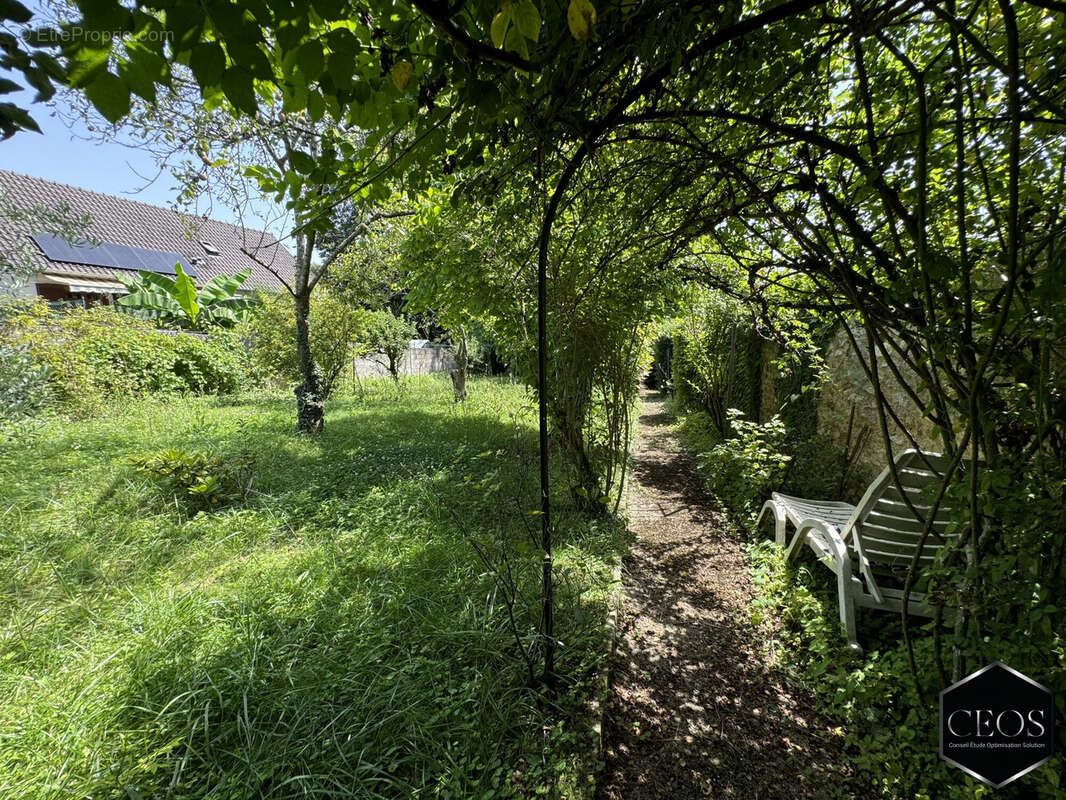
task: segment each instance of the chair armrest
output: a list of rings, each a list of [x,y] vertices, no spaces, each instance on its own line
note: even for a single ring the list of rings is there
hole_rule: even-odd
[[[838,567],[834,570],[848,580],[853,574],[851,554],[847,545],[839,529],[831,523],[815,518],[809,518],[802,521],[798,527],[797,540],[811,532],[816,532],[826,542],[826,548],[833,557]],[[861,555],[857,553],[860,573],[866,578],[867,589],[878,604],[884,603],[880,589],[869,570],[869,565]]]
[[[808,518],[801,521],[797,528],[797,534],[795,542],[803,541],[809,534],[814,533],[825,545],[824,549],[833,559],[835,563],[834,571],[846,579],[850,578],[852,570],[851,559],[847,546],[836,526],[826,521],[815,518]]]

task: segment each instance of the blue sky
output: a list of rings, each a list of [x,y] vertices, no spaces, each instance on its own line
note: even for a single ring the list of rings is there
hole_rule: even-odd
[[[150,154],[115,143],[96,143],[80,138],[88,133],[81,124],[72,130],[45,105],[30,105],[30,110],[44,135],[21,131],[13,137],[0,142],[0,168],[44,178],[106,193],[123,196],[158,205],[171,206],[178,193],[175,180],[167,173],[146,185],[158,172]],[[24,106],[32,96],[21,94],[15,101]]]
[[[0,168],[171,208],[179,193],[177,182],[168,172],[160,173],[151,154],[118,143],[91,141],[84,123],[78,122],[72,128],[47,105],[31,103],[35,92],[24,91],[3,96],[3,100],[13,102],[29,110],[44,134],[21,131],[11,138],[0,142]],[[275,234],[280,233],[273,214],[257,214],[246,208],[244,223],[250,226],[270,228]],[[222,221],[237,222],[235,215],[222,203],[214,203],[210,212],[211,216]],[[21,0],[36,15],[30,26],[50,17],[51,13],[42,10],[42,0]],[[21,75],[0,71],[20,84],[26,85]],[[55,99],[62,103],[60,94]]]
[[[3,98],[30,110],[31,114],[43,131],[43,135],[23,131],[0,143],[0,168],[111,194],[129,196],[144,202],[169,206],[177,195],[176,182],[168,175],[163,175],[148,186],[144,186],[157,172],[153,160],[148,154],[113,143],[98,144],[82,139],[87,133],[83,124],[72,130],[46,106],[32,103],[34,91],[23,91]],[[22,0],[34,14],[31,27],[42,17],[46,19],[52,15],[42,9],[42,0]],[[18,83],[25,85],[21,75],[16,73],[8,75]]]

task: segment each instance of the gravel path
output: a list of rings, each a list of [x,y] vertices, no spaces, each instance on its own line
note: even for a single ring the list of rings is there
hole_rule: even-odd
[[[742,543],[722,531],[721,516],[669,425],[673,422],[658,394],[645,394],[630,499],[631,528],[636,539],[623,568],[624,601],[605,727],[606,767],[598,788],[598,798],[614,799],[719,797],[747,799],[849,797],[840,737],[812,712],[809,698],[790,690],[774,673],[759,643],[767,636],[751,624],[748,603],[752,594]]]

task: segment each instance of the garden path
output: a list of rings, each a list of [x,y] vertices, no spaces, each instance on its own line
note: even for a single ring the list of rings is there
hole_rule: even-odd
[[[617,647],[611,667],[612,687],[604,728],[605,770],[599,782],[598,796],[604,800],[711,797],[757,800],[768,798],[816,798],[849,793],[841,735],[812,711],[810,698],[787,686],[774,668],[766,642],[769,630],[752,625],[749,603],[753,594],[742,540],[729,533],[721,513],[706,491],[690,457],[682,449],[661,395],[646,392],[640,419],[629,507],[634,543],[623,565],[623,607],[619,618]]]

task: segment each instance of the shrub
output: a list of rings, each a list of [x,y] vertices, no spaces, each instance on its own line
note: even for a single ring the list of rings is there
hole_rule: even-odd
[[[402,358],[409,348],[411,340],[416,334],[414,325],[386,309],[370,313],[371,317],[367,331],[367,345],[371,353],[375,354],[395,381],[399,381],[399,371]]]
[[[668,376],[679,409],[705,411],[724,435],[728,429],[727,410],[735,407],[752,416],[759,416],[758,382],[761,365],[762,340],[737,303],[721,295],[704,290],[692,289],[682,303],[682,314],[669,325],[670,334]]]
[[[854,452],[850,456],[838,445],[827,436],[816,432],[804,438],[791,429],[785,449],[793,457],[781,487],[787,493],[808,498],[858,502],[874,476],[855,463]]]
[[[680,414],[680,436],[686,448],[698,457],[708,452],[722,440],[722,435],[713,421],[706,412],[696,411]]]
[[[175,356],[173,371],[189,390],[199,393],[232,393],[255,381],[248,351],[237,334],[223,329],[216,329],[205,339],[177,334],[171,337]]]
[[[800,496],[838,500],[859,498],[872,477],[856,465],[856,454],[864,445],[868,432],[860,429],[846,450],[818,431],[818,404],[820,389],[825,377],[821,349],[835,329],[819,320],[800,317],[779,321],[779,333],[785,336],[785,344],[778,344],[778,355],[770,360],[756,329],[740,315],[734,303],[707,300],[695,292],[682,309],[686,314],[669,324],[670,336],[657,343],[656,354],[670,352],[671,358],[656,355],[671,371],[674,390],[674,408],[683,416],[682,432],[688,447],[703,458],[713,476],[711,488],[741,516],[760,495],[747,502],[736,475],[760,475],[760,464],[742,465],[745,447],[757,443],[722,443],[715,458],[709,452],[722,438],[735,436],[733,412],[761,418],[775,408],[763,409],[763,379],[773,380],[773,394],[781,398],[776,417],[768,424],[763,436],[775,439],[770,449],[787,465],[783,472],[775,470],[771,480],[750,491],[781,489]],[[709,425],[718,429],[718,437],[709,436]],[[767,452],[767,463],[780,463]],[[766,374],[770,366],[777,379]],[[753,453],[764,452],[756,445]]]
[[[230,393],[250,383],[248,356],[238,337],[221,330],[203,338],[159,331],[149,323],[107,307],[52,312],[43,301],[7,303],[0,317],[0,340],[24,349],[34,362],[47,369],[49,390],[57,402],[70,410],[91,414],[110,400],[160,391],[185,391],[197,393]]]
[[[727,418],[732,435],[724,439],[698,458],[705,472],[710,490],[736,514],[749,518],[761,502],[780,485],[791,457],[783,452],[787,432],[783,422],[776,415],[764,424],[744,419],[742,413],[736,409],[728,409]]]
[[[213,452],[168,449],[139,456],[132,461],[140,472],[151,479],[170,496],[192,513],[221,507],[245,500],[251,491],[254,474],[254,455],[248,451],[228,454]]]
[[[311,297],[310,337],[312,353],[323,378],[325,397],[330,395],[355,356],[360,352],[360,341],[364,336],[368,322],[368,313],[349,304],[340,297],[319,288]],[[292,298],[286,294],[265,298],[250,323],[245,326],[244,333],[252,344],[252,358],[257,368],[274,380],[294,384],[302,381],[296,348],[296,322]]]
[[[24,347],[13,347],[0,344],[0,419],[9,420],[32,415],[44,406],[50,398],[48,383],[50,372],[49,367],[33,358]]]
[[[657,389],[662,392],[672,391],[673,385],[672,365],[674,340],[669,334],[662,334],[656,338],[652,345],[652,351],[653,357],[651,370],[646,378],[646,385],[650,388]]]

